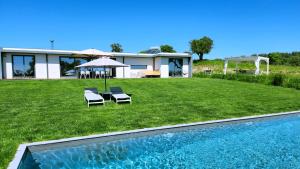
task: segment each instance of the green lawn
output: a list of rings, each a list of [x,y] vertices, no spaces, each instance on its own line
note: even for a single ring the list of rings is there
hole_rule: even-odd
[[[126,91],[133,94],[133,104],[123,104],[117,105],[113,103],[109,103],[105,106],[93,106],[89,109],[83,101],[83,88],[98,86],[100,91],[103,87],[103,80],[28,80],[0,81],[0,168],[6,167],[14,155],[19,144],[29,142],[78,136],[115,131],[159,126],[172,124],[185,123],[244,116],[272,113],[284,111],[300,110],[300,92],[299,90],[233,81],[199,78],[193,78],[191,79],[118,79],[108,80],[109,86],[120,86]]]

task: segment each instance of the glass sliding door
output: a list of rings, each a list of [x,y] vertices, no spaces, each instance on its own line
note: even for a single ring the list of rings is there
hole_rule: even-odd
[[[24,72],[23,69],[24,71],[23,66],[24,68],[23,64],[24,66],[23,60],[23,56],[13,56],[13,76],[16,77],[23,77]]]
[[[34,58],[33,56],[24,56],[24,71],[25,77],[34,77],[35,72],[34,67],[35,63]]]
[[[116,68],[112,68],[110,69],[111,71],[111,77],[116,77]],[[109,59],[116,60],[116,58],[115,58],[111,58]]]
[[[91,60],[89,59],[91,58],[74,58],[74,62],[75,66],[77,66],[85,63]],[[92,71],[92,69],[82,68],[77,68],[75,72],[77,77],[80,76],[80,71],[83,71],[88,70]],[[90,76],[92,76],[91,73]]]
[[[74,58],[64,57],[60,57],[60,64],[61,72],[61,76],[66,77],[74,77],[75,75],[75,65]]]
[[[60,57],[60,62],[61,76],[64,77],[76,77],[78,73],[76,71],[75,66],[77,66],[79,65],[87,62],[91,60],[88,58],[83,58],[67,57]],[[85,68],[83,68],[78,69],[81,70]]]
[[[174,58],[170,58],[169,61],[169,76],[172,77],[182,77],[182,71],[183,63],[183,59]]]
[[[12,55],[13,71],[13,77],[22,78],[31,77],[32,79],[35,75],[35,67],[34,69],[35,64],[35,60],[34,56],[26,56],[14,55],[13,57]]]
[[[75,58],[74,63],[75,61],[75,66],[77,66],[85,63],[91,60],[87,58]],[[80,69],[82,69],[81,67]]]

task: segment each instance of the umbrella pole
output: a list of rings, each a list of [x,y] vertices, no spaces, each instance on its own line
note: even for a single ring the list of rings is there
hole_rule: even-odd
[[[105,75],[104,73],[105,77],[105,93],[107,90],[106,77],[106,67],[104,67],[104,69]]]

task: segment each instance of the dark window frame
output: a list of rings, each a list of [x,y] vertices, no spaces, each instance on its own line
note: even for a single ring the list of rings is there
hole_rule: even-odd
[[[34,55],[17,55],[13,54],[12,56],[11,54],[12,68],[12,77],[15,78],[28,78],[26,77],[31,78],[36,78],[36,67],[35,69],[36,63],[36,56]],[[34,71],[33,72],[33,76],[15,76],[14,73],[15,75],[14,71],[15,73],[14,66],[14,57],[23,57],[23,66],[25,65],[24,60],[25,62],[24,58],[27,57],[32,57],[33,59],[33,67]]]
[[[6,56],[1,55],[1,63],[2,74],[2,78],[3,80],[5,76],[4,63],[5,65],[4,60],[4,56],[6,61]]]

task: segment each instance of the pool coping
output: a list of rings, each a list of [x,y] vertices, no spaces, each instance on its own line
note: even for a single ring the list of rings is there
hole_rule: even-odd
[[[219,120],[215,120],[200,122],[171,125],[150,128],[138,129],[125,131],[115,132],[85,136],[66,138],[55,140],[36,142],[30,143],[20,144],[13,159],[10,163],[8,167],[8,169],[18,169],[20,163],[28,147],[33,146],[52,144],[59,143],[89,139],[93,139],[97,138],[113,136],[129,134],[137,133],[141,133],[145,132],[154,131],[177,128],[185,127],[189,127],[201,125],[216,124],[227,122],[231,122],[247,120],[264,118],[271,117],[281,116],[285,115],[300,114],[300,110],[296,111],[295,111],[276,113],[260,115],[248,116],[236,118],[232,118]]]

